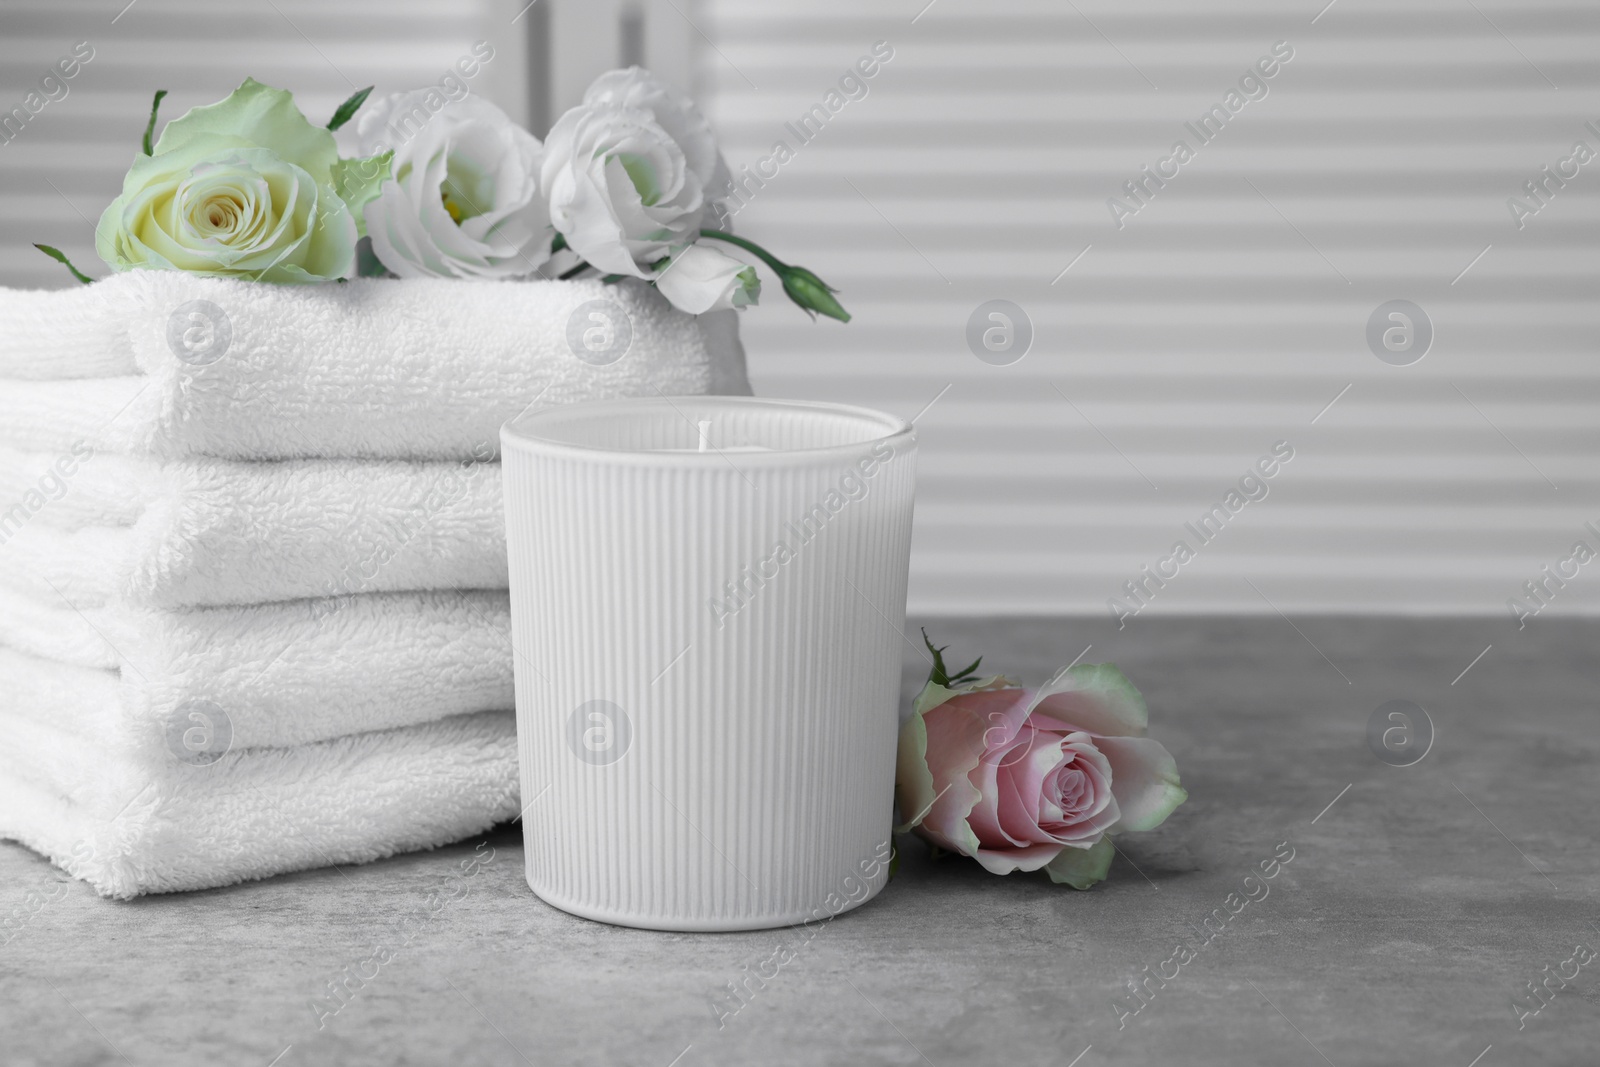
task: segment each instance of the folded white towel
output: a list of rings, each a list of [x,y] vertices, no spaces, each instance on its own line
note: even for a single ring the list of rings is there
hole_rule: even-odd
[[[60,529],[87,526],[133,526],[158,494],[155,473],[158,465],[147,459],[96,455],[84,440],[65,452],[31,452],[0,445],[0,547],[23,526],[35,520]]]
[[[324,461],[238,462],[204,457],[163,463],[140,457],[91,452],[84,446],[55,455],[0,448],[0,581],[48,604],[64,598],[80,609],[116,600],[151,607],[241,604],[388,591],[502,588],[508,585],[499,467],[497,462]]]
[[[110,276],[84,291],[3,292],[0,307],[0,404],[0,440],[30,451],[65,452],[82,439],[97,451],[253,459],[315,458],[468,459],[498,451],[498,426],[533,404],[630,396],[749,392],[737,339],[724,317],[699,320],[675,310],[651,288],[635,283],[367,279],[319,286],[280,286],[161,271],[136,271]]]
[[[106,896],[128,898],[147,893],[208,888],[331,864],[353,864],[460,840],[515,816],[519,810],[514,716],[507,712],[484,713],[287,749],[247,749],[198,766],[175,760],[154,764],[85,738],[66,724],[0,712],[0,836],[31,846]]]
[[[0,690],[17,713],[80,724],[85,732],[128,751],[159,760],[189,725],[194,710],[214,720],[215,746],[226,749],[298,745],[359,732],[410,725],[457,714],[513,708],[513,659],[506,592],[385,594],[247,607],[155,612],[115,608],[77,610],[60,602],[41,603],[0,591]]]
[[[93,378],[132,374],[136,371],[128,341],[128,325],[133,311],[132,294],[141,283],[123,283],[115,273],[99,283],[44,291],[0,288],[0,377],[21,379],[52,378]]]

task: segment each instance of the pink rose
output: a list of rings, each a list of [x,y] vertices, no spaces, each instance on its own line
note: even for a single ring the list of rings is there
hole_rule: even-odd
[[[995,875],[1045,868],[1053,880],[1083,889],[1105,878],[1113,853],[1111,834],[1154,829],[1186,798],[1173,757],[1160,743],[1146,736],[1147,708],[1141,695],[1113,664],[1074,665],[1040,690],[1021,689],[1002,677],[951,682],[938,658],[934,676],[920,694],[900,736],[896,791],[904,826],[941,848],[972,857]]]

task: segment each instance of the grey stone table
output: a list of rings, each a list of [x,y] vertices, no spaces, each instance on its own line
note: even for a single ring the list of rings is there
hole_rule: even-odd
[[[1119,633],[1105,620],[934,620],[934,637],[1035,683],[1093,643],[1088,659],[1118,662],[1149,697],[1153,730],[1175,754],[1191,797],[1158,832],[1124,838],[1108,882],[1080,894],[1031,875],[996,878],[961,858],[931,859],[919,843],[906,844],[898,876],[877,899],[816,929],[718,935],[664,934],[610,927],[568,916],[537,901],[522,882],[520,841],[513,827],[440,851],[200,893],[109,903],[17,845],[0,846],[0,906],[8,911],[34,889],[54,896],[0,952],[0,1062],[15,1064],[577,1064],[693,1067],[698,1064],[1309,1065],[1592,1065],[1600,1062],[1600,959],[1535,1002],[1526,985],[1570,969],[1575,945],[1600,948],[1596,838],[1600,775],[1598,623],[1540,621],[1519,633],[1509,621],[1279,618],[1135,620]],[[1437,728],[1431,752],[1411,767],[1385,765],[1365,742],[1370,713],[1393,698],[1417,702]],[[795,957],[720,1021],[712,1003],[786,942]],[[347,969],[371,975],[334,1014],[312,1006]],[[1293,851],[1270,882],[1243,882],[1264,861]],[[927,665],[906,645],[906,693],[918,686]],[[426,915],[413,940],[402,948],[395,926]],[[1517,1019],[1514,999],[1542,1009]]]

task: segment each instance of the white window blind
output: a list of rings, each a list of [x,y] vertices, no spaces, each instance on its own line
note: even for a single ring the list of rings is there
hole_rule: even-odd
[[[1131,580],[1149,593],[1149,611],[1286,610],[1500,611],[1565,558],[1600,511],[1594,468],[1600,388],[1595,368],[1598,160],[1557,185],[1540,170],[1568,168],[1576,140],[1600,152],[1595,90],[1600,11],[1593,4],[1346,0],[1299,3],[1013,0],[707,0],[371,3],[39,2],[0,8],[0,112],[19,104],[56,60],[88,40],[95,58],[0,151],[0,283],[34,287],[70,283],[30,242],[56,243],[93,274],[92,226],[134,154],[154,87],[170,88],[166,117],[226,94],[246,73],[296,90],[311,115],[326,115],[354,86],[414,87],[434,80],[481,38],[497,50],[475,87],[530,124],[572,103],[599,68],[638,57],[703,98],[734,165],[769,175],[748,183],[735,227],[837,284],[856,322],[811,324],[775,289],[743,320],[758,392],[855,401],[918,416],[922,474],[911,592],[913,611],[1103,611]],[[1381,363],[1366,341],[1368,317],[1391,300],[1414,301],[1433,323],[1432,350],[1410,367]],[[1011,366],[984,364],[968,349],[967,320],[982,302],[1015,302],[1032,321],[1032,350]],[[1280,440],[1295,456],[1207,542],[1188,532]],[[1598,563],[1549,595],[1551,613],[1600,607]],[[1270,77],[1240,86],[1280,41],[1294,52]],[[1194,553],[1162,587],[1149,581],[1182,539]],[[550,51],[530,92],[527,43],[543,33]],[[1194,158],[1171,161],[1180,138]]]
[[[773,291],[744,321],[757,392],[855,401],[919,417],[920,486],[911,589],[912,611],[1108,611],[1107,603],[1186,541],[1194,554],[1163,587],[1143,579],[1149,611],[1282,610],[1498,612],[1570,549],[1600,515],[1596,285],[1600,159],[1567,180],[1520,229],[1506,201],[1581,141],[1600,152],[1595,93],[1600,11],[1593,3],[1156,1],[1063,3],[1059,0],[710,0],[700,11],[710,107],[735,170],[761,165],[781,140],[794,152],[738,212],[737,228],[838,285],[855,322],[811,324]],[[1023,307],[1035,331],[1030,354],[1008,367],[980,362],[965,340],[969,314],[994,298]],[[1367,319],[1382,303],[1404,299],[1421,306],[1434,327],[1431,351],[1410,367],[1381,362],[1366,342]],[[1207,544],[1188,530],[1281,440],[1295,453]],[[803,145],[793,128],[879,40],[895,55]],[[1551,612],[1600,607],[1600,562],[1550,597]],[[1240,80],[1277,46],[1293,53],[1268,79]],[[1207,143],[1191,128],[1220,104],[1227,124],[1212,116]],[[1185,138],[1194,158],[1162,163]],[[1143,181],[1144,202],[1127,197],[1124,182]],[[1170,175],[1159,187],[1140,172],[1147,165]]]

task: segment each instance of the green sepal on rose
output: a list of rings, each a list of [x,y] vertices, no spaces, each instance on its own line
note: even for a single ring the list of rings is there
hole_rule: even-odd
[[[1067,885],[1074,889],[1085,890],[1097,883],[1106,879],[1115,850],[1111,837],[1107,834],[1088,849],[1065,848],[1043,868],[1053,883]]]

